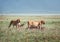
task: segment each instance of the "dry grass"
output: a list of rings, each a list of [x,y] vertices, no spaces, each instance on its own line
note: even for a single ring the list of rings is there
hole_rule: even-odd
[[[2,20],[1,22],[1,19],[0,20],[0,42],[60,42],[60,17],[56,16],[49,17],[45,16],[46,17],[40,16],[29,16],[31,17],[25,16],[5,16],[1,17],[1,15],[0,18],[4,18]],[[45,27],[43,32],[43,29],[42,31],[38,29],[27,29],[27,22],[29,19],[33,20],[37,20],[35,21],[43,19],[47,22],[46,23],[44,26]],[[21,20],[21,24],[25,23],[23,24],[25,24],[23,27],[19,28],[14,27],[13,29],[12,25],[9,29],[8,27],[10,20],[17,18],[15,19],[20,18]],[[20,30],[19,31],[19,29],[20,29]]]

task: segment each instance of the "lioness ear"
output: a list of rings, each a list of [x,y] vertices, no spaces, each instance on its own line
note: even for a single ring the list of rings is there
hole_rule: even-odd
[[[44,24],[45,24],[45,21],[41,20],[41,23]]]

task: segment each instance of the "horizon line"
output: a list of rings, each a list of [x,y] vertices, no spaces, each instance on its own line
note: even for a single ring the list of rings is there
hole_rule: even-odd
[[[60,15],[60,14],[28,14],[24,13],[26,14],[19,13],[21,14],[14,13],[16,14],[0,14],[1,15],[8,15],[6,16],[12,15],[17,16],[15,15],[19,16],[17,15],[22,16],[41,16],[52,15]]]

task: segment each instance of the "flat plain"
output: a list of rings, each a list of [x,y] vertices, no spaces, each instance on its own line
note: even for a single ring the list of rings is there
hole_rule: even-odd
[[[7,15],[3,16],[4,15],[0,16],[0,42],[60,42],[60,16],[56,15],[50,16],[5,16]],[[28,29],[30,28],[27,29],[27,23],[28,20],[32,20],[36,21],[43,20],[45,21],[45,25],[42,26],[44,26],[44,30],[34,29],[36,28],[32,29]],[[14,27],[14,29],[12,25],[9,29],[8,27],[11,20],[18,19],[19,17],[21,21],[22,22],[20,23],[25,25],[19,28]]]

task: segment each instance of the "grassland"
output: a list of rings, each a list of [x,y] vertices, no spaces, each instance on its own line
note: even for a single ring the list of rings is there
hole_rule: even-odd
[[[0,42],[60,42],[60,16],[0,16]],[[45,27],[43,31],[42,31],[38,29],[26,29],[27,27],[27,21],[29,20],[35,20],[36,21],[41,20],[45,20],[46,24],[43,26]],[[16,19],[19,18],[21,19],[21,24],[24,23],[26,24],[22,27],[20,28],[18,28],[14,27],[13,29],[12,25],[10,28],[8,28],[10,20],[15,19]],[[19,31],[19,29],[20,29],[20,30]]]

